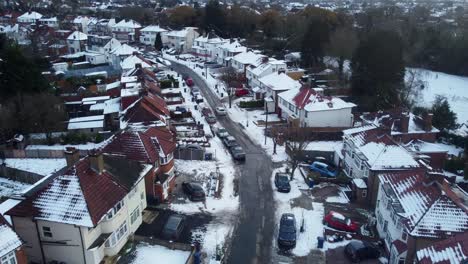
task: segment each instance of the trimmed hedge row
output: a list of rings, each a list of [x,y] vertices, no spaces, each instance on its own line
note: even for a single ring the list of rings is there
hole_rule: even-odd
[[[242,101],[239,103],[239,107],[244,108],[256,108],[263,107],[264,105],[264,100],[254,100],[252,101]]]

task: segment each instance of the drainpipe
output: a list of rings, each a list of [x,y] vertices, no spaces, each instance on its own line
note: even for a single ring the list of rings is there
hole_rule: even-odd
[[[37,222],[36,220],[33,220],[35,224],[36,228],[37,235],[38,239],[41,252],[42,262],[45,263],[46,263],[44,252],[42,245],[42,241],[40,237],[40,234]]]

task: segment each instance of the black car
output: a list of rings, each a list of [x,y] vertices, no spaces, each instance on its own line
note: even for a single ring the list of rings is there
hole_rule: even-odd
[[[242,147],[241,147],[237,145],[235,146],[234,146],[229,149],[234,160],[241,161],[245,161],[246,154],[245,153]]]
[[[223,139],[224,146],[225,145],[228,149],[230,148],[238,145],[238,144],[234,137],[230,136],[228,136]]]
[[[296,245],[296,232],[297,234],[296,225],[296,220],[294,214],[286,213],[282,215],[280,221],[280,225],[278,237],[278,245],[280,248],[287,249],[291,249],[295,247]]]
[[[185,222],[185,217],[181,215],[176,214],[170,216],[163,228],[161,235],[164,239],[175,241],[175,240],[179,239],[180,235],[182,232],[184,228]]]
[[[287,174],[283,173],[276,173],[275,176],[275,181],[274,179],[275,185],[276,187],[279,192],[290,192],[291,189],[290,184],[289,177]]]
[[[375,259],[380,257],[380,251],[377,246],[371,243],[364,241],[353,240],[345,246],[345,253],[348,258],[353,262],[357,262],[368,259]]]
[[[191,182],[184,182],[182,185],[184,193],[188,196],[191,201],[204,201],[205,199],[205,193],[203,189],[199,184]]]

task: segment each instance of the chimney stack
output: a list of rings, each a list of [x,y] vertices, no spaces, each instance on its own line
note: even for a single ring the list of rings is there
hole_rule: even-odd
[[[104,170],[104,163],[103,159],[102,152],[99,151],[95,149],[94,149],[90,151],[89,154],[90,165],[93,170],[99,174],[101,174]]]
[[[409,127],[409,121],[410,117],[408,113],[402,113],[400,120],[400,129],[402,133],[408,133]]]
[[[428,132],[432,130],[432,124],[433,114],[431,113],[426,113],[423,118],[424,129],[427,133]]]
[[[67,165],[67,167],[71,167],[72,166],[80,159],[80,155],[78,150],[76,148],[72,147],[66,147],[65,154],[66,161]]]

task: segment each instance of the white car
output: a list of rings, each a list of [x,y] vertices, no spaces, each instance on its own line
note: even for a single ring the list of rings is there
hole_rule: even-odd
[[[217,115],[221,116],[225,116],[227,113],[226,109],[223,107],[216,107],[215,111]]]

